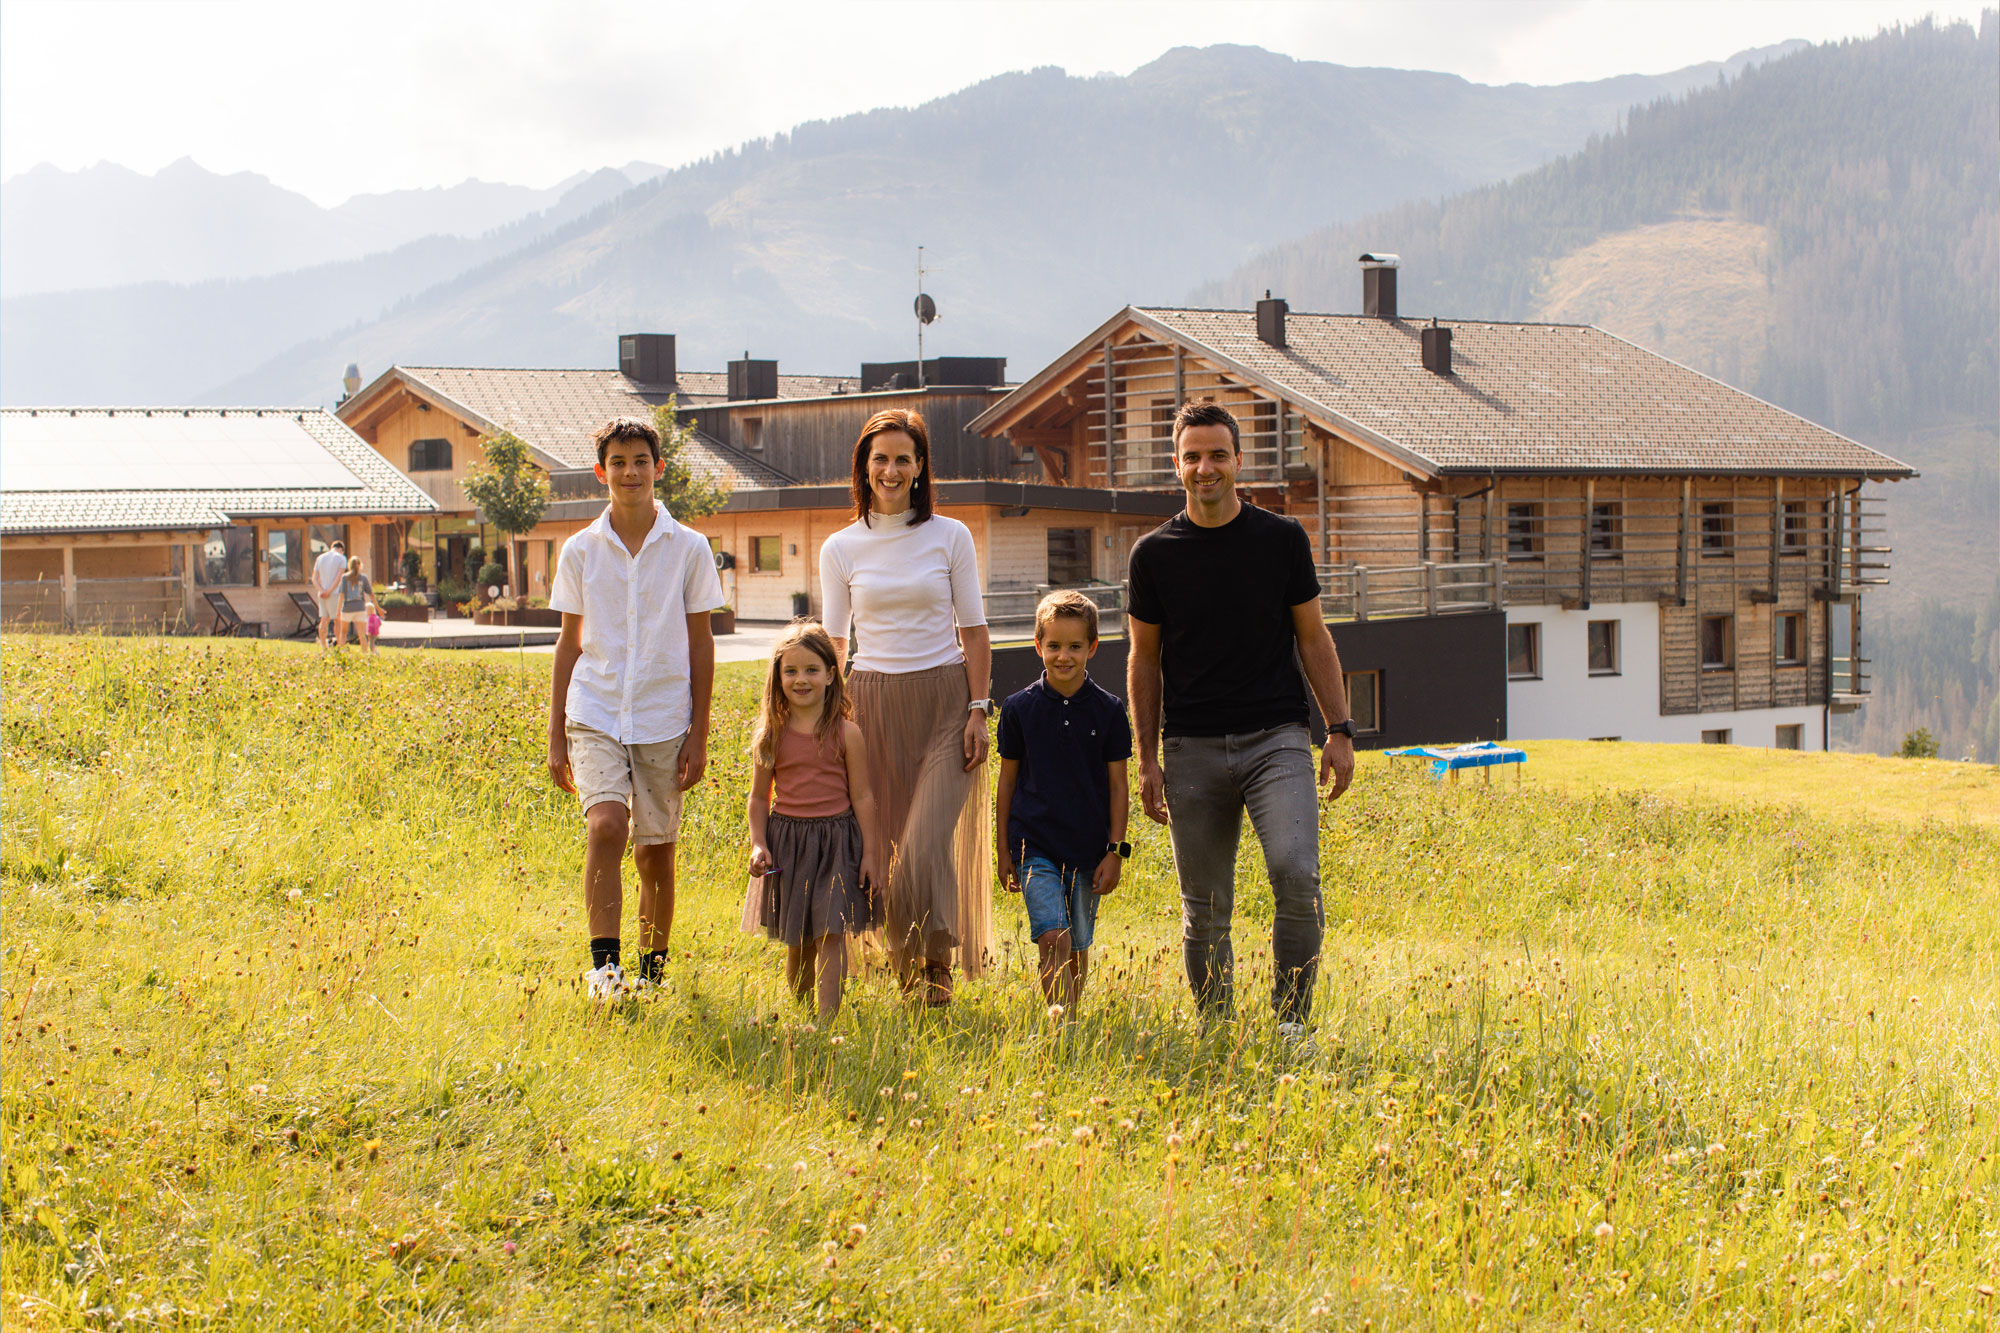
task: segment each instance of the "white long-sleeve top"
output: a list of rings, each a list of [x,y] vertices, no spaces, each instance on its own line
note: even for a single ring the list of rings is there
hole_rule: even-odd
[[[856,522],[826,538],[820,554],[824,625],[833,637],[856,637],[855,668],[890,673],[910,673],[963,661],[955,628],[986,625],[975,550],[968,528],[957,520],[937,514],[921,524],[910,523],[914,510],[897,515],[870,514],[870,524]]]

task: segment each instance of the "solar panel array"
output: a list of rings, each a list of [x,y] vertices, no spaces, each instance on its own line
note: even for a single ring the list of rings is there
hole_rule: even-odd
[[[47,411],[10,411],[0,421],[0,490],[11,492],[363,489],[365,484],[289,413],[215,415],[211,414]]]

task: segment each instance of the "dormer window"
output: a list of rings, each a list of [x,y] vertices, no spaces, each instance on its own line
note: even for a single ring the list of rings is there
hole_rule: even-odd
[[[409,450],[409,469],[410,473],[444,471],[452,470],[452,447],[449,440],[441,438],[429,438],[412,441]]]

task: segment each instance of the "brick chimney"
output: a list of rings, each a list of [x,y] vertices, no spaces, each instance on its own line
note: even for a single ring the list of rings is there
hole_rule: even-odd
[[[1443,376],[1450,376],[1452,372],[1452,329],[1438,326],[1434,317],[1431,324],[1421,330],[1422,363],[1427,371]]]

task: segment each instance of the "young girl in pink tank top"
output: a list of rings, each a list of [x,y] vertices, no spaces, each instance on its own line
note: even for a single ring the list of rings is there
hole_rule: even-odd
[[[874,886],[883,883],[861,730],[852,720],[832,640],[817,622],[800,622],[783,634],[774,648],[752,745],[755,773],[748,806],[753,891],[745,912],[766,935],[787,945],[786,978],[802,1003],[816,998],[820,1021],[830,1022],[838,1012],[845,980],[847,935],[882,923]]]

